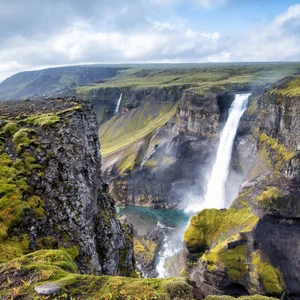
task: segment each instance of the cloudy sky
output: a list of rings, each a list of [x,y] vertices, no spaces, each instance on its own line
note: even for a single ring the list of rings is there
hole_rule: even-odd
[[[0,81],[11,75],[20,71],[55,66],[88,63],[128,63],[151,62],[170,62],[174,63],[189,62],[269,61],[287,61],[300,60],[300,1],[283,0],[141,0],[0,0]]]

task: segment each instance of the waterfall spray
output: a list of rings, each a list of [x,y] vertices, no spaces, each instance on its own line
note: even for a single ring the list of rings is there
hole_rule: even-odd
[[[115,115],[116,114],[119,112],[119,108],[122,100],[123,93],[121,93],[119,98],[117,104],[115,111]]]
[[[196,213],[205,208],[216,208],[220,209],[225,207],[225,186],[228,178],[233,144],[236,134],[241,116],[247,108],[247,104],[250,94],[237,94],[230,108],[229,115],[225,125],[220,135],[220,140],[215,160],[208,182],[206,193],[202,201],[192,201],[185,210],[187,212]],[[159,254],[159,260],[156,269],[158,273],[158,277],[167,277],[165,266],[167,259],[173,256],[181,250],[183,242],[182,239],[185,229],[186,228],[181,228],[184,229],[176,234],[174,231],[174,235],[165,235],[163,246]]]
[[[235,99],[231,105],[228,118],[224,127],[220,135],[220,140],[214,164],[209,178],[205,196],[203,201],[200,203],[191,203],[186,209],[187,211],[196,212],[206,208],[215,208],[220,209],[225,207],[225,186],[229,174],[232,149],[234,140],[238,127],[240,119],[247,107],[248,99],[251,94],[236,94]]]

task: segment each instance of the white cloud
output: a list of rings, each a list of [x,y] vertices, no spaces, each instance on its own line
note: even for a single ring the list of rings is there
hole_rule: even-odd
[[[155,20],[151,21],[147,20],[141,28],[137,27],[133,30],[122,30],[114,26],[109,30],[97,26],[90,20],[78,20],[62,30],[49,35],[38,35],[30,38],[25,35],[14,35],[1,41],[0,56],[0,80],[13,73],[23,70],[49,66],[88,63],[118,63],[151,62],[213,62],[244,61],[271,61],[300,60],[300,5],[294,5],[263,26],[242,35],[236,35],[224,36],[217,32],[204,32],[190,27],[185,20],[172,18],[162,21]],[[217,4],[223,1],[211,1]],[[122,13],[126,14],[126,8]],[[165,1],[171,3],[171,0]]]
[[[281,14],[264,27],[257,28],[244,38],[238,41],[237,40],[236,49],[232,49],[232,52],[236,60],[249,61],[275,61],[296,60],[300,60],[300,5],[293,5],[287,9],[287,11]]]

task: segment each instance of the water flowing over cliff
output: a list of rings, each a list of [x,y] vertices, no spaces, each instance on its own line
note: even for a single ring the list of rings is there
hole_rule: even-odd
[[[232,152],[233,142],[236,134],[240,119],[247,107],[248,98],[250,94],[237,94],[229,110],[229,115],[225,125],[220,134],[220,139],[216,155],[215,161],[213,165],[211,173],[210,173],[205,195],[203,196],[203,200],[198,203],[192,203],[187,206],[185,211],[192,211],[195,213],[206,208],[216,208],[220,209],[225,207],[225,188],[229,173],[230,164]]]
[[[299,259],[296,253],[299,249],[299,192],[299,116],[295,114],[299,109],[299,77],[286,78],[267,88],[263,87],[255,90],[249,98],[249,105],[241,119],[235,140],[233,149],[236,159],[235,163],[242,169],[244,178],[238,196],[228,209],[204,209],[192,218],[189,226],[184,235],[185,248],[181,253],[181,266],[191,279],[195,280],[199,288],[204,294],[251,295],[256,293],[284,298],[286,294],[291,299],[299,299],[300,292],[299,287],[300,278],[297,266]]]

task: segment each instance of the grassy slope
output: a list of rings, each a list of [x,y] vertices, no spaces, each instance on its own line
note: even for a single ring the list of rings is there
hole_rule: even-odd
[[[101,143],[101,152],[103,156],[107,155],[128,147],[133,143],[143,138],[166,123],[176,111],[177,104],[164,102],[152,103],[144,103],[136,108],[131,110],[123,115],[118,114],[105,123],[100,127],[99,132]]]
[[[139,89],[150,87],[161,87],[189,85],[193,90],[200,91],[204,91],[214,87],[221,89],[230,84],[245,84],[254,85],[269,82],[274,82],[285,76],[296,74],[300,72],[300,63],[258,63],[254,64],[193,64],[189,65],[185,64],[177,65],[164,65],[152,66],[136,65],[132,68],[124,71],[119,72],[117,76],[106,80],[105,82],[94,85],[81,87],[77,88],[78,94],[84,95],[93,90],[97,90],[100,88],[109,88],[113,87],[122,88],[129,87]]]

